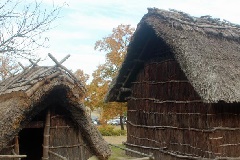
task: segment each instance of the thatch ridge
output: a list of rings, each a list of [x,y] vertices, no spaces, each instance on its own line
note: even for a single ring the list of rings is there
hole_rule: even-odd
[[[107,159],[110,154],[110,150],[108,144],[104,140],[95,126],[91,123],[91,119],[87,114],[85,108],[83,104],[83,100],[85,91],[83,84],[72,77],[59,67],[37,67],[32,68],[26,72],[22,72],[21,74],[3,81],[0,85],[1,92],[0,93],[0,112],[1,116],[0,121],[0,151],[8,145],[8,144],[21,129],[30,122],[33,117],[49,106],[52,100],[45,99],[52,93],[57,90],[61,91],[61,97],[57,97],[57,101],[61,101],[61,103],[70,113],[71,117],[76,124],[81,130],[83,135],[93,151],[96,156],[100,159]],[[8,83],[17,78],[19,80],[15,80],[14,83]],[[6,88],[6,84],[11,84],[9,85]]]
[[[157,39],[162,42],[158,44],[162,46],[162,53],[167,50],[169,53],[173,53],[175,59],[177,60],[188,79],[198,93],[205,102],[216,102],[220,101],[231,102],[240,102],[240,62],[239,64],[240,58],[240,26],[227,21],[220,21],[219,19],[208,16],[203,16],[199,18],[191,16],[183,12],[173,10],[169,11],[154,8],[150,8],[147,13],[140,21],[128,48],[128,52],[123,63],[118,75],[113,82],[109,91],[106,97],[106,101],[125,101],[123,97],[125,93],[121,92],[121,88],[128,88],[134,76],[138,73],[140,63],[136,64],[136,61],[146,62],[148,52],[144,50],[144,45],[147,44],[147,39]]]

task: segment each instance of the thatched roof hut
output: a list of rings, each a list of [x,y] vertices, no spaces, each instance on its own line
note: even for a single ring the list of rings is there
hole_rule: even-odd
[[[19,154],[36,154],[28,159],[39,159],[43,156],[43,159],[58,159],[64,157],[68,159],[78,158],[81,159],[86,159],[92,155],[96,155],[100,159],[107,159],[110,154],[110,150],[107,144],[102,137],[95,126],[91,122],[89,115],[87,115],[83,104],[83,100],[85,92],[85,87],[66,69],[58,63],[56,66],[50,67],[46,67],[34,66],[30,68],[26,68],[23,72],[15,76],[8,78],[0,83],[0,153],[3,158],[5,154],[11,155],[13,150]],[[35,148],[36,145],[40,147],[39,151],[34,151],[34,153],[29,153],[31,148],[38,150]],[[34,133],[39,135],[34,140],[29,137],[34,137]],[[42,141],[38,144],[34,144],[35,141]],[[33,143],[26,148],[27,143]],[[35,133],[32,129],[39,129]],[[16,140],[17,136],[20,138]],[[43,152],[43,154],[38,152]]]
[[[113,81],[109,91],[106,97],[106,101],[127,102],[128,111],[127,112],[128,119],[127,128],[128,129],[126,147],[148,154],[153,153],[155,159],[167,159],[171,160],[182,159],[239,159],[240,155],[240,140],[239,136],[240,130],[240,62],[240,26],[229,22],[205,16],[199,18],[193,17],[185,13],[173,10],[169,11],[152,8],[148,12],[139,23],[128,48],[128,51],[121,68],[117,76]]]
[[[122,92],[120,88],[127,88],[132,85],[130,83],[142,66],[144,62],[167,52],[171,52],[178,62],[191,84],[205,102],[216,102],[220,101],[231,102],[240,102],[240,75],[239,71],[240,65],[240,47],[239,43],[240,37],[240,26],[226,21],[220,21],[219,19],[208,16],[203,16],[200,18],[193,17],[185,13],[176,11],[167,11],[154,8],[151,8],[146,15],[142,18],[130,43],[127,54],[118,75],[114,81],[106,99],[109,101],[124,101],[123,97],[126,92]],[[148,47],[151,47],[155,45],[161,45],[158,51]]]

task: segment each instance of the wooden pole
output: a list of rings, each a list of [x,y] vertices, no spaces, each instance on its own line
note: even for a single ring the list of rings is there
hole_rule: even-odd
[[[75,77],[75,76],[72,72],[62,65],[63,62],[69,57],[71,56],[69,55],[67,55],[62,61],[58,62],[55,57],[52,57],[54,56],[49,53],[48,56],[55,62],[57,66],[63,69],[69,73],[74,79]]]
[[[46,116],[45,128],[44,129],[43,144],[43,155],[42,160],[49,160],[49,140],[50,134],[49,136],[50,130],[50,109],[49,109]]]
[[[19,143],[18,136],[15,136],[14,141],[15,141],[14,150],[15,154],[16,152],[16,155],[19,155]],[[17,158],[17,160],[20,160],[20,158]]]
[[[43,80],[37,83],[28,90],[27,89],[26,93],[29,97],[32,96],[39,87],[45,84],[45,82],[47,81]],[[59,75],[60,73],[60,71],[58,71],[44,78],[47,79],[45,80],[53,78]],[[32,80],[29,80],[25,82],[29,82]]]
[[[81,144],[79,148],[80,150],[80,157],[78,157],[82,160],[87,158],[85,158],[84,149],[84,145],[83,147],[84,143],[81,136],[81,132],[82,131],[78,130],[78,143]]]
[[[0,159],[3,158],[24,158],[28,156],[26,155],[0,155]]]
[[[54,155],[63,160],[67,160],[67,158],[56,153],[49,150],[49,154],[50,153]]]

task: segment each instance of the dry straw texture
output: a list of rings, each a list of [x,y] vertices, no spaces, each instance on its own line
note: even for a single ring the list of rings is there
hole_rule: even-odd
[[[150,8],[148,12],[142,19],[139,24],[128,48],[128,52],[117,77],[113,82],[111,87],[106,97],[106,101],[126,101],[123,99],[129,95],[121,88],[129,88],[137,74],[142,67],[144,62],[156,56],[151,48],[158,44],[158,54],[161,54],[165,56],[172,56],[179,63],[181,68],[194,88],[203,100],[208,103],[213,103],[221,101],[230,102],[240,102],[240,44],[240,26],[226,21],[220,21],[219,19],[208,16],[203,16],[199,18],[194,17],[182,12],[173,10],[167,11],[154,8]]]
[[[31,121],[32,118],[46,108],[57,102],[63,106],[69,113],[76,126],[80,129],[84,138],[94,154],[101,159],[107,159],[111,153],[107,143],[104,140],[96,128],[91,122],[90,118],[87,114],[85,108],[82,103],[85,93],[85,89],[81,82],[80,82],[67,71],[60,67],[42,67],[36,66],[29,69],[26,69],[21,73],[5,80],[0,83],[0,151],[5,148],[18,132]]]

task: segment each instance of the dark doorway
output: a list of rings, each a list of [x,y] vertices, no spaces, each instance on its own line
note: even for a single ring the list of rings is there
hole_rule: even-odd
[[[19,142],[20,154],[23,155],[27,155],[27,158],[21,158],[24,160],[41,160],[42,156],[43,148],[42,150],[43,138],[43,128],[26,128],[21,131],[20,130],[19,137]]]

